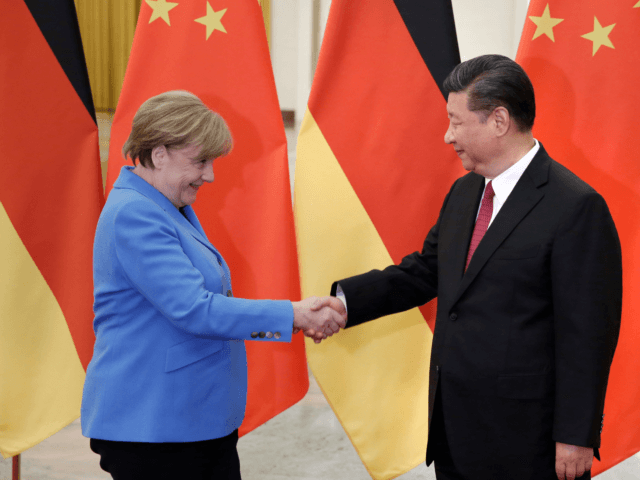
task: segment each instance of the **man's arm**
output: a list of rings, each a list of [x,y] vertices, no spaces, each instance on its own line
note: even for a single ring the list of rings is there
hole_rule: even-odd
[[[343,291],[349,313],[347,327],[351,327],[376,318],[408,310],[426,303],[437,296],[438,278],[438,238],[442,216],[452,192],[456,186],[457,180],[445,198],[438,220],[429,232],[424,242],[422,250],[411,254],[404,257],[399,265],[393,265],[381,270],[375,270],[335,282],[331,288],[331,295],[336,297],[338,283]]]
[[[554,241],[551,259],[551,273],[555,335],[556,393],[553,436],[557,444],[557,469],[571,473],[573,469],[579,470],[584,455],[581,449],[567,447],[589,447],[598,456],[603,409],[609,370],[617,342],[620,326],[622,291],[621,249],[615,225],[603,197],[594,192],[584,195],[563,221]]]

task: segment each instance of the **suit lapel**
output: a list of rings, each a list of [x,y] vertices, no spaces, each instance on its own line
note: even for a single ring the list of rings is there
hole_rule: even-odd
[[[473,256],[454,299],[454,303],[461,297],[496,250],[516,227],[544,196],[544,190],[539,188],[547,181],[550,159],[542,146],[516,185],[482,239]],[[469,227],[469,234],[463,243],[465,260],[471,235],[475,222]],[[456,269],[458,262],[456,258]]]
[[[455,211],[462,212],[456,223],[460,228],[459,233],[456,235],[460,241],[455,242],[455,249],[453,253],[453,271],[458,280],[462,279],[464,271],[468,249],[476,219],[477,213],[481,199],[485,184],[484,177],[475,174],[470,179],[470,185],[465,188],[459,200],[459,204],[454,206]]]

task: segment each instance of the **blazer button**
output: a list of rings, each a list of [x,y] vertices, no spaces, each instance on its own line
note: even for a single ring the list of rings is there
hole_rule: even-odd
[[[273,333],[271,332],[266,332],[266,338],[270,338],[269,339],[273,337]]]
[[[458,316],[456,312],[450,314],[450,320],[454,321],[457,320]]]
[[[259,334],[259,338],[265,338],[266,335],[265,332],[260,332]]]
[[[274,332],[273,337],[276,339],[280,339],[281,337],[281,333],[279,332]]]
[[[251,338],[255,338],[254,339],[258,337],[259,333],[258,335],[258,332],[252,332],[251,334]]]

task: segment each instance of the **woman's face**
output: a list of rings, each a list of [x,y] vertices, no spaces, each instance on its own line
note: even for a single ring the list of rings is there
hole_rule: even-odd
[[[181,148],[167,148],[163,146],[153,149],[152,156],[155,167],[155,187],[164,195],[178,208],[190,205],[195,201],[198,190],[205,182],[210,183],[214,181],[213,166],[213,158],[203,160],[199,155],[201,147],[197,146],[189,146]]]

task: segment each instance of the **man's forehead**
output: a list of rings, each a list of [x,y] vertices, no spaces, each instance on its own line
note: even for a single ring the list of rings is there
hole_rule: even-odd
[[[464,92],[451,92],[449,94],[446,108],[449,116],[455,116],[460,113],[466,108],[467,102],[467,94]]]

